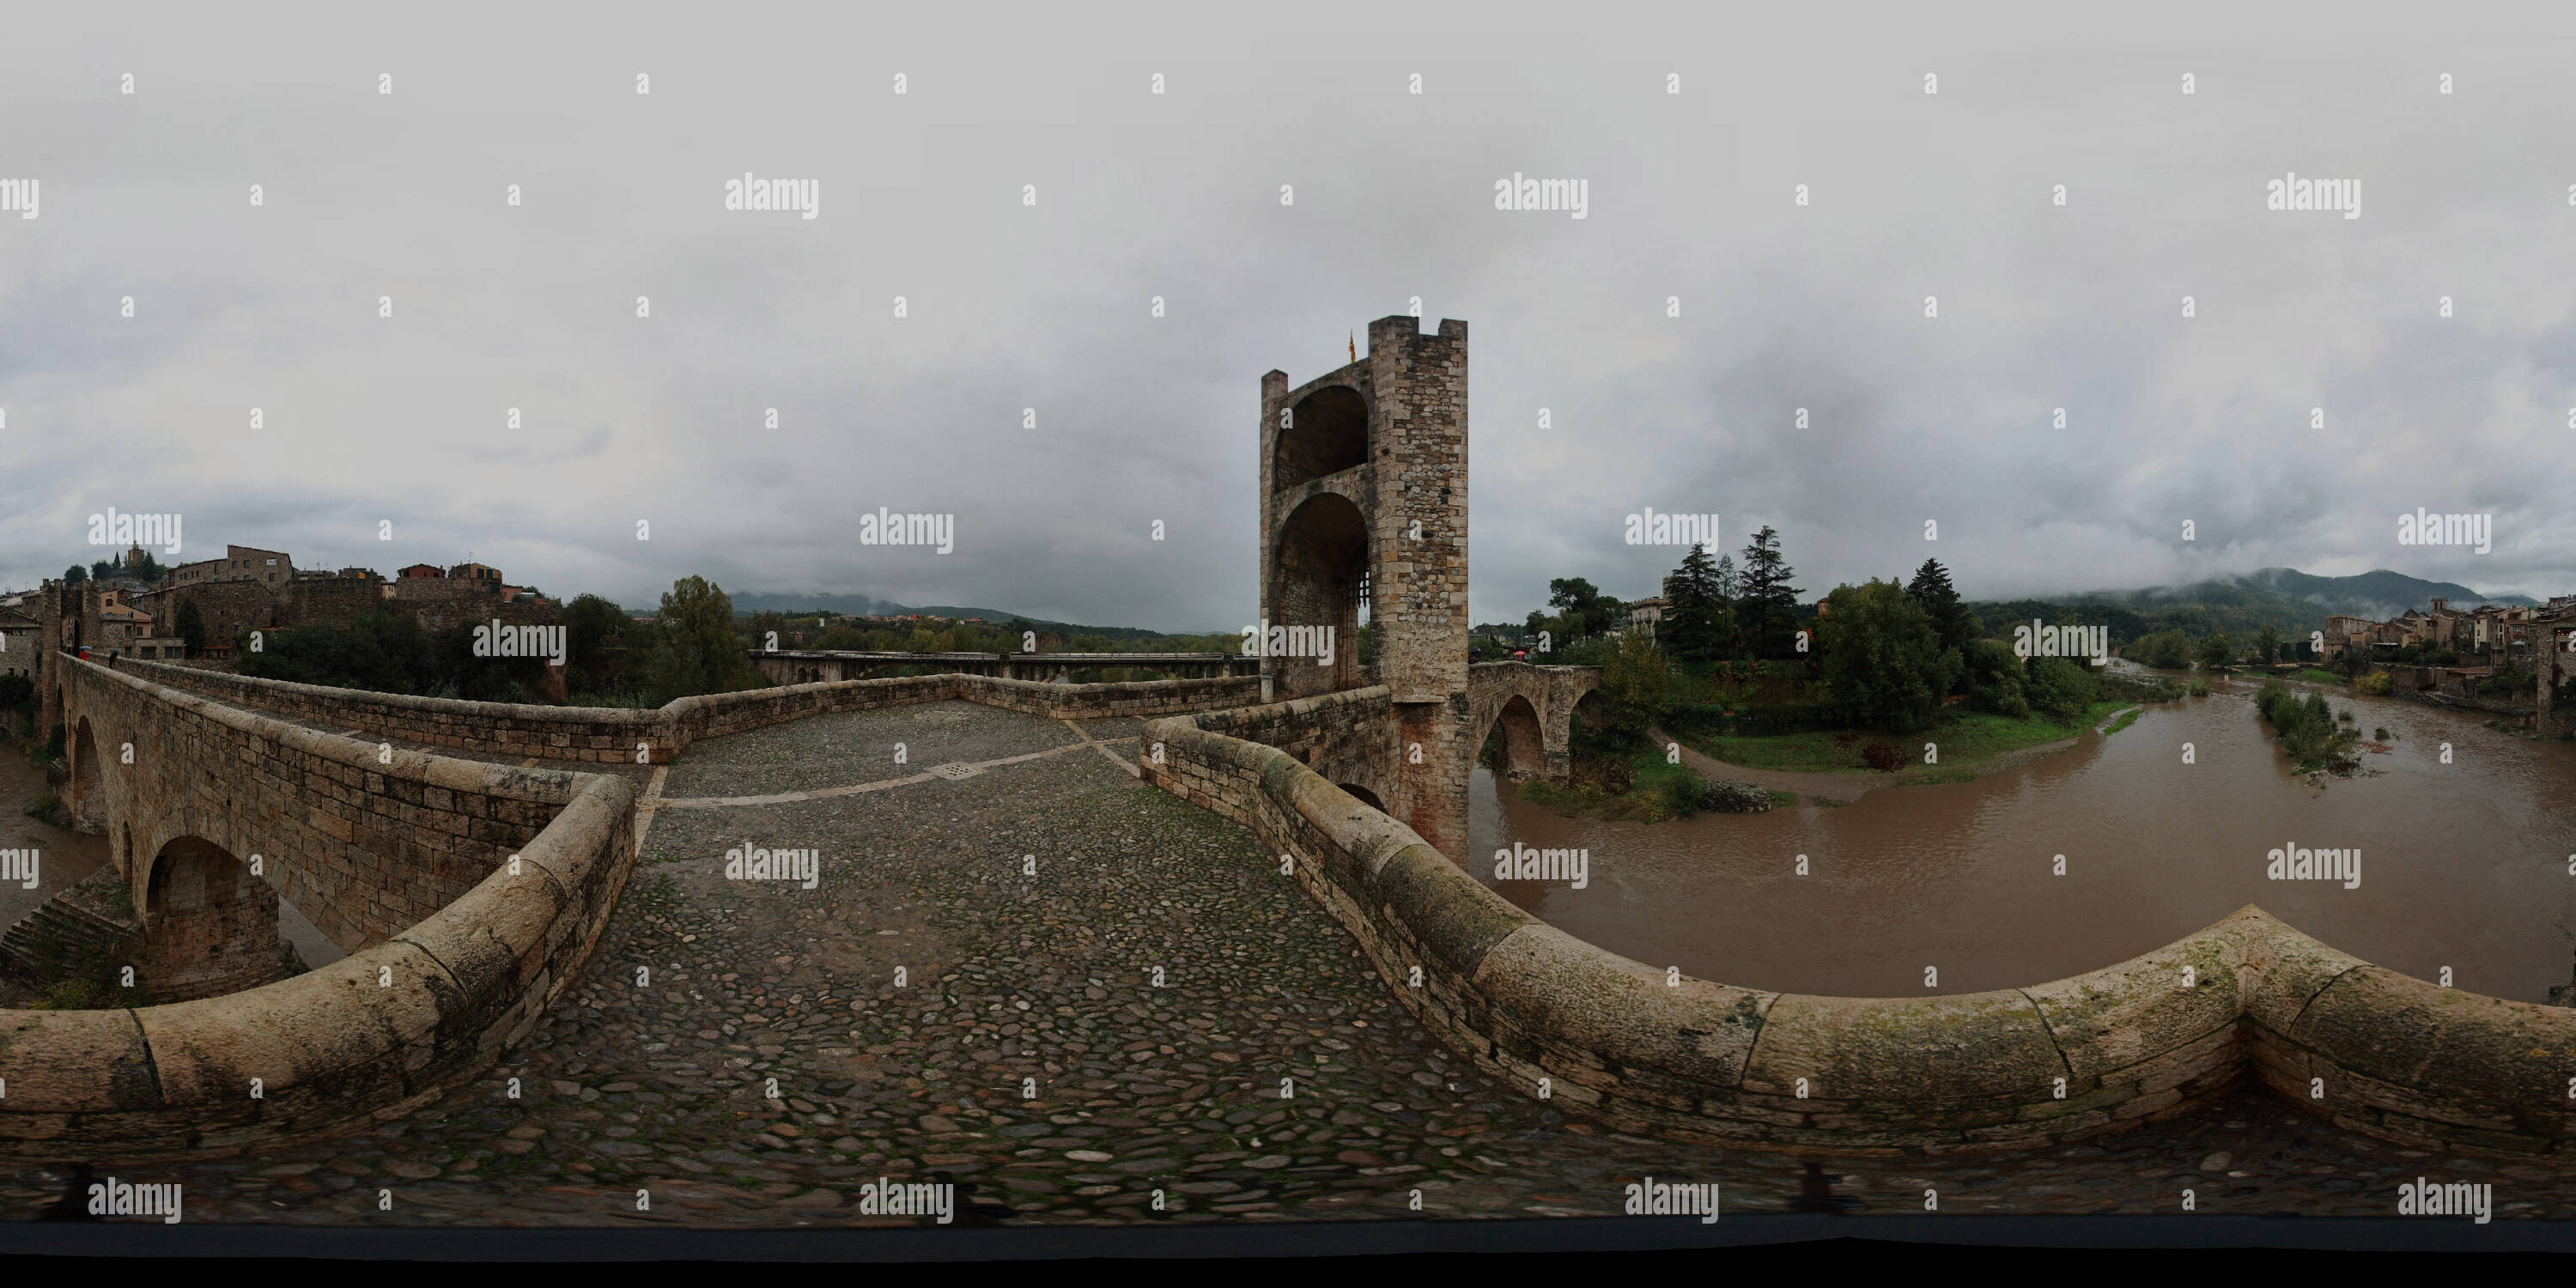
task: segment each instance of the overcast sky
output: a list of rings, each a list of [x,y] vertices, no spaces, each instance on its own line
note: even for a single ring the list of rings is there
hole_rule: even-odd
[[[741,592],[839,592],[1169,630],[1232,630],[1255,615],[1259,375],[1276,366],[1299,384],[1346,362],[1346,337],[1407,308],[1471,323],[1472,616],[1518,620],[1566,574],[1644,596],[1682,552],[1622,543],[1630,512],[1718,512],[1733,548],[1770,523],[1810,595],[1940,558],[1971,598],[2160,584],[2281,564],[2334,575],[2382,568],[2534,597],[2576,591],[2576,17],[2561,7],[2376,18],[2357,6],[2133,6],[2110,18],[2050,5],[1909,23],[1874,9],[1333,4],[1259,6],[442,6],[50,7],[15,12],[0,48],[0,179],[38,179],[39,218],[0,214],[0,584],[18,588],[92,558],[87,516],[106,510],[184,515],[182,562],[235,542],[289,550],[306,566],[481,560],[559,596],[594,590],[639,608],[690,572]],[[878,507],[955,514],[954,553],[858,545],[855,514]],[[2397,517],[2416,508],[2493,514],[2493,552],[2400,546]],[[1494,210],[1494,181],[1515,174],[1585,180],[1588,215]],[[2266,209],[2266,182],[2287,174],[2358,181],[2360,216]],[[819,217],[724,209],[725,179],[816,179]]]

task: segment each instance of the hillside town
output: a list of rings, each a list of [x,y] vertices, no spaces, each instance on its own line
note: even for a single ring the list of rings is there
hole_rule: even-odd
[[[367,613],[412,618],[423,631],[437,632],[496,618],[514,626],[553,624],[559,605],[531,588],[510,584],[498,568],[468,560],[449,566],[415,562],[389,577],[362,566],[327,570],[298,568],[289,552],[233,544],[223,556],[162,569],[140,544],[130,548],[121,561],[105,561],[48,581],[38,590],[0,596],[0,636],[9,639],[0,671],[33,675],[35,650],[17,640],[37,641],[50,608],[62,618],[60,646],[152,660],[221,663],[231,658],[239,636],[248,631],[282,631],[322,622],[345,626]]]

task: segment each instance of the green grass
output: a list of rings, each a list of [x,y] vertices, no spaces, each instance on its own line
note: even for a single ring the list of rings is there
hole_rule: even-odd
[[[1656,822],[1669,817],[1663,797],[1666,781],[1677,779],[1699,782],[1699,775],[1687,765],[1669,764],[1660,747],[1649,747],[1635,752],[1629,760],[1635,778],[1629,792],[1610,796],[1588,786],[1560,786],[1536,779],[1505,786],[1523,800],[1542,805],[1564,817],[1597,817],[1605,819]]]
[[[1867,733],[1846,744],[1832,731],[1733,737],[1719,735],[1685,738],[1686,744],[1724,763],[1750,768],[1799,772],[1869,772],[1860,755],[1869,742],[1883,740],[1896,744],[1902,752],[1900,770],[1922,765],[1923,743],[1937,743],[1941,765],[1979,761],[2010,751],[2075,737],[2098,725],[2110,712],[2135,704],[2124,699],[2094,702],[2074,724],[2059,724],[2036,715],[2027,722],[1993,712],[1955,712],[1934,728],[1907,734]]]
[[[2143,712],[2141,708],[2126,712],[2104,730],[2105,737],[2118,732],[2132,724]]]
[[[2341,685],[2345,683],[2345,677],[2338,673],[2317,668],[2309,667],[2292,673],[2288,678],[2322,684]]]
[[[1800,799],[1797,792],[1774,789],[1769,789],[1769,794],[1775,807],[1792,806],[1796,805]]]

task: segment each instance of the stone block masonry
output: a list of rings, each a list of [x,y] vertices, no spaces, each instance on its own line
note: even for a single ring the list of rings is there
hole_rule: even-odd
[[[2089,974],[2024,988],[1905,1000],[1780,994],[1675,976],[1576,939],[1512,906],[1396,820],[1353,797],[1279,749],[1200,726],[1258,727],[1264,720],[1228,714],[1152,721],[1144,739],[1163,748],[1161,763],[1139,757],[1144,780],[1246,826],[1270,852],[1295,855],[1298,882],[1351,933],[1395,996],[1448,1045],[1507,1083],[1618,1130],[1696,1142],[1834,1154],[1949,1154],[2005,1150],[2068,1141],[2189,1112],[2223,1095],[2248,1073],[2302,1111],[2379,1138],[2482,1156],[2576,1155],[2576,1104],[2565,1091],[2576,1070],[2576,1011],[2467,994],[2374,967],[2317,942],[2251,906],[2167,947]]]
[[[489,1067],[504,1048],[524,1038],[586,962],[633,863],[634,789],[621,778],[487,765],[409,752],[382,763],[374,744],[307,729],[75,661],[66,668],[66,715],[104,740],[137,744],[135,766],[106,765],[102,785],[118,858],[146,894],[162,836],[268,855],[264,879],[305,888],[340,926],[366,940],[339,963],[245,992],[162,1006],[98,1011],[0,1011],[0,1155],[37,1163],[75,1156],[104,1166],[213,1155],[333,1133],[406,1114]]]

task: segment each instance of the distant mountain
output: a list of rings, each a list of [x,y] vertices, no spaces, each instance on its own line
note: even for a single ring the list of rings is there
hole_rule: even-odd
[[[905,606],[893,601],[852,594],[786,594],[771,592],[752,592],[730,597],[737,614],[770,611],[793,614],[825,612],[865,616],[930,615],[954,619],[980,618],[989,626],[1000,627],[1015,621],[1025,621],[1027,628],[1063,636],[1094,635],[1116,640],[1159,638],[1171,633],[1140,628],[1073,624],[1021,616],[1007,611],[968,606]]]
[[[816,593],[799,595],[770,592],[752,592],[729,596],[736,612],[775,611],[785,613],[803,613],[826,612],[857,615],[888,614],[913,611],[887,601],[874,600],[865,595]]]
[[[2322,629],[2326,616],[2347,612],[2383,622],[2411,609],[2428,610],[2433,598],[2444,598],[2456,609],[2473,609],[2482,604],[2533,606],[2539,602],[2518,594],[2483,595],[2466,586],[2420,579],[2384,569],[2352,576],[2323,577],[2278,567],[2190,584],[2123,591],[2092,591],[2040,600],[1986,601],[1972,604],[1991,632],[2036,616],[2051,621],[2071,610],[2089,624],[2109,624],[2116,642],[2144,633],[2179,628],[2198,636],[2217,629],[2244,639],[2268,623],[2286,637],[2297,638]]]
[[[2068,602],[2116,604],[2142,611],[2177,606],[2257,606],[2272,598],[2284,599],[2321,619],[2328,614],[2349,613],[2385,620],[2413,610],[2429,610],[2432,598],[2445,598],[2454,608],[2469,609],[2488,603],[2510,606],[2535,606],[2539,601],[2520,595],[2484,595],[2461,584],[2429,581],[2382,569],[2352,576],[2323,577],[2275,566],[2237,577],[2212,579],[2188,585],[2129,591],[2098,591],[2070,597]]]

